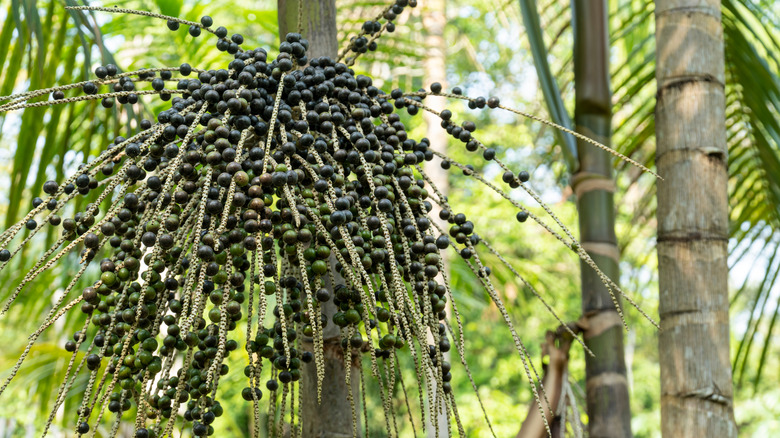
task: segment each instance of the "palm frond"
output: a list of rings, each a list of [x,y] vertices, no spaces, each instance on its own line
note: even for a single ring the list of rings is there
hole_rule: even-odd
[[[548,51],[543,40],[539,18],[535,2],[531,0],[520,0],[520,6],[522,15],[534,60],[534,63],[551,119],[556,123],[571,130],[573,125],[568,112],[565,107],[555,77],[551,72],[547,58]],[[577,166],[577,147],[574,137],[559,130],[555,130],[558,141],[562,146],[563,153],[570,170],[575,170]]]

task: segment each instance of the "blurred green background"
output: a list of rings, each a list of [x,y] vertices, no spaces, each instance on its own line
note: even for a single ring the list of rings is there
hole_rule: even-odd
[[[10,0],[0,6],[0,95],[84,80],[98,64],[112,62],[124,70],[189,63],[200,68],[222,68],[230,59],[207,38],[192,39],[184,29],[171,33],[163,22],[140,16],[65,11],[63,6],[76,0]],[[105,148],[111,136],[136,130],[135,113],[103,109],[95,100],[75,104],[0,115],[0,217],[3,229],[22,216],[46,179],[60,179]],[[772,220],[741,216],[734,229],[743,238],[733,240],[733,346],[743,339],[755,340],[754,348],[738,347],[736,411],[741,436],[780,436],[780,377],[777,347],[771,343],[778,294],[772,291],[777,270],[773,249],[779,243]],[[446,76],[450,87],[460,85],[468,96],[500,96],[503,104],[547,118],[517,1],[447,0],[445,39],[448,43]],[[535,223],[517,224],[514,208],[484,186],[451,171],[450,203],[474,221],[476,232],[493,244],[567,322],[580,316],[579,263],[575,256]],[[498,311],[463,262],[453,257],[450,278],[465,332],[467,360],[497,436],[515,436],[533,397],[509,332]],[[652,6],[643,1],[612,0],[610,24],[613,31],[612,62],[615,109],[615,147],[639,160],[652,163],[654,86]],[[551,129],[508,113],[471,110],[458,100],[448,103],[456,119],[477,122],[477,136],[512,168],[531,172],[531,185],[577,236],[576,211],[565,165]],[[61,346],[84,321],[80,313],[61,320],[42,336],[4,397],[0,418],[0,437],[38,436],[71,357]],[[653,178],[621,164],[617,166],[618,240],[622,252],[620,285],[652,316],[656,316],[657,300]],[[196,21],[203,15],[211,15],[216,23],[245,36],[248,46],[262,46],[275,55],[277,36],[275,1],[120,0],[99,5],[149,10]],[[633,309],[625,311],[630,328],[625,338],[634,436],[660,437],[659,386],[655,329]],[[414,91],[424,85],[422,63],[427,54],[421,22],[422,7],[399,19],[397,31],[383,39],[379,51],[363,56],[355,69],[370,76],[387,92],[396,87]],[[4,379],[26,345],[26,337],[36,329],[77,268],[75,255],[32,282],[6,317],[0,318],[0,376]],[[558,323],[499,260],[488,258],[497,286],[537,367],[546,330],[554,330]],[[570,18],[567,2],[538,1],[551,65],[570,111],[573,104]],[[214,426],[228,436],[246,436],[251,428],[251,405],[240,398],[244,377],[239,371],[221,380],[220,395],[226,413]],[[461,366],[454,365],[452,383],[467,436],[491,436],[470,383]],[[375,16],[382,2],[338,0],[340,39],[344,43],[367,18]],[[34,240],[12,268],[0,271],[0,297],[4,302],[53,236]],[[571,350],[570,379],[580,412],[584,412],[584,352],[575,342]],[[54,437],[72,430],[78,389],[87,383],[79,380],[55,420]],[[470,163],[492,180],[500,181],[500,170],[452,143],[448,153],[460,162]],[[752,15],[769,36],[777,35],[779,6],[774,2],[743,2],[762,8],[763,16]],[[380,398],[369,395],[367,408],[372,436],[385,435]],[[419,411],[413,367],[402,370],[413,411]],[[422,117],[403,117],[414,138],[426,136]],[[755,121],[738,120],[730,125],[731,142],[752,141],[737,134]],[[525,194],[511,194],[535,213],[543,212]],[[245,353],[230,356],[232,370],[244,369]],[[136,108],[142,115],[162,108],[162,101]],[[413,436],[409,423],[401,421],[402,436]],[[396,411],[403,415],[407,407],[399,396]],[[776,80],[777,62],[766,66]],[[757,33],[750,40],[765,38]]]

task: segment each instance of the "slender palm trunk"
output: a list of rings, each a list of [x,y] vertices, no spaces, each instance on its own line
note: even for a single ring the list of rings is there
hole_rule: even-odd
[[[424,5],[422,22],[425,32],[425,45],[427,53],[423,61],[425,86],[429,87],[433,82],[439,82],[446,91],[447,86],[446,77],[446,44],[443,33],[446,22],[445,8],[446,0],[428,0]],[[426,135],[430,142],[432,149],[446,154],[448,138],[448,134],[440,125],[441,119],[437,116],[426,111],[422,114],[426,125]],[[446,196],[449,188],[448,173],[437,164],[425,162],[425,170],[442,193]],[[439,112],[446,108],[446,99],[442,97],[428,97],[425,104]],[[438,218],[439,206],[434,203],[431,215],[437,223],[446,227],[450,226],[447,222]]]
[[[438,82],[446,89],[446,53],[447,45],[444,39],[444,28],[446,24],[446,0],[427,0],[423,5],[422,20],[425,36],[425,47],[428,52],[423,62],[425,86],[429,88],[431,83]],[[441,120],[438,116],[424,111],[423,116],[426,126],[426,136],[430,141],[431,148],[446,155],[447,151],[448,134],[440,125]],[[447,197],[449,191],[448,172],[437,163],[431,162],[424,162],[425,171],[442,194]],[[428,437],[445,436],[447,433],[449,420],[443,403],[435,419],[425,418]],[[438,112],[445,109],[446,102],[445,98],[437,97],[426,98],[427,105]],[[439,218],[440,206],[434,203],[430,217],[444,229],[448,229],[449,225],[446,221]],[[447,257],[447,252],[442,252],[444,270],[449,276],[449,261]],[[443,354],[445,360],[450,361],[450,351]],[[435,378],[431,382],[436,385]],[[437,281],[443,281],[439,277]]]
[[[629,399],[623,343],[623,327],[609,291],[592,268],[582,262],[581,267],[582,293],[582,310],[586,321],[584,335],[586,345],[594,352],[595,357],[586,356],[586,382],[589,435],[593,437],[630,437],[631,433]],[[610,145],[612,112],[610,84],[607,9],[607,0],[573,0],[574,60],[576,97],[575,120],[577,131],[604,144]],[[615,222],[614,189],[611,155],[582,141],[577,140],[579,167],[572,179],[572,186],[577,198],[582,245],[604,273],[617,282],[619,278],[618,260],[619,254],[614,226]]]
[[[341,344],[341,330],[330,320],[337,310],[332,300],[322,306],[322,311],[330,323],[323,330],[324,346],[324,377],[322,382],[321,403],[317,403],[317,370],[314,362],[308,364],[304,367],[300,391],[302,406],[301,418],[303,427],[302,437],[332,437],[336,438],[353,436],[353,413],[359,421],[360,411],[356,405],[354,413],[353,406],[349,400],[350,390],[355,406],[359,400],[359,361],[349,357],[350,369],[350,387],[346,383],[346,371],[344,354]],[[338,47],[335,0],[278,0],[278,7],[280,36],[283,40],[287,32],[296,32],[300,29],[303,36],[309,40],[310,46],[307,54],[310,59],[325,56],[336,59]],[[302,343],[305,350],[313,351],[312,339],[304,339]],[[337,281],[344,281],[335,270],[333,261],[330,267]],[[299,1],[303,1],[303,6],[299,11]],[[325,287],[334,287],[326,281]]]
[[[720,5],[719,0],[656,0],[657,75],[658,88],[656,113],[657,161],[658,172],[665,180],[658,183],[658,245],[661,330],[659,334],[659,358],[661,369],[661,415],[663,436],[736,437],[732,402],[733,396],[729,349],[727,238],[728,234],[727,172],[727,151],[725,125],[724,58]]]

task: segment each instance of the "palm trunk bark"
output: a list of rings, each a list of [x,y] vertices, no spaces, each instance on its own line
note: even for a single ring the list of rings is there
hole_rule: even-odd
[[[608,290],[593,269],[583,262],[581,266],[582,298],[582,311],[586,320],[584,336],[586,344],[594,353],[596,357],[586,356],[586,386],[589,435],[593,437],[631,437],[629,400],[623,342],[623,328],[617,310]],[[609,146],[611,135],[611,94],[610,87],[607,6],[606,0],[573,0],[574,60],[576,99],[575,120],[577,131]],[[619,254],[614,227],[615,221],[614,190],[611,155],[578,139],[577,144],[579,167],[572,179],[572,187],[577,197],[581,240],[583,247],[606,275],[616,282],[619,278],[618,260]]]
[[[331,299],[322,306],[322,312],[330,322],[323,332],[324,346],[324,378],[322,384],[321,403],[317,403],[317,370],[314,362],[307,364],[303,370],[300,390],[302,430],[302,437],[325,437],[344,438],[353,436],[353,410],[349,400],[350,391],[355,405],[359,400],[359,358],[349,357],[351,380],[351,386],[346,384],[346,371],[344,353],[341,344],[341,333],[339,327],[332,323],[331,318],[337,310]],[[311,59],[324,56],[336,59],[338,47],[335,0],[278,0],[278,17],[280,36],[283,40],[287,33],[300,31],[310,44],[307,56]],[[303,339],[302,343],[305,350],[313,351],[312,339]],[[337,281],[343,281],[331,261],[331,268]],[[360,436],[360,429],[356,423],[355,435]],[[361,413],[356,405],[357,423]],[[328,280],[324,287],[333,287]],[[303,7],[299,10],[299,1],[303,1]]]
[[[326,56],[336,59],[338,50],[338,40],[336,22],[336,9],[335,0],[277,0],[278,10],[279,37],[283,39],[288,32],[298,32],[300,28],[304,37],[308,39],[310,44],[307,55],[309,59],[322,56]],[[299,1],[303,1],[301,13],[299,18]]]
[[[657,161],[658,172],[665,180],[658,183],[658,248],[661,330],[659,334],[659,358],[661,369],[661,415],[663,436],[702,436],[735,437],[732,379],[729,357],[728,282],[727,250],[728,228],[727,179],[727,151],[725,125],[724,58],[720,4],[719,0],[657,0],[655,4],[657,51],[656,79],[658,88],[656,113]]]

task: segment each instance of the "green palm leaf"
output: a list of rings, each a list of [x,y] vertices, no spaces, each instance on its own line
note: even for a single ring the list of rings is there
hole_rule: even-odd
[[[548,109],[552,121],[569,129],[573,129],[573,125],[568,112],[565,107],[555,78],[552,74],[547,59],[547,49],[544,42],[535,0],[520,0],[521,11],[538,76]],[[568,166],[571,171],[576,170],[577,154],[576,141],[572,135],[556,130],[556,137],[561,145]]]

